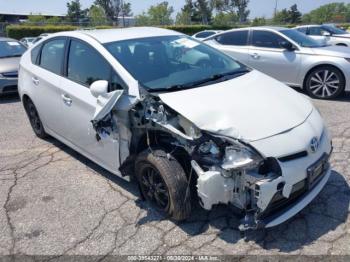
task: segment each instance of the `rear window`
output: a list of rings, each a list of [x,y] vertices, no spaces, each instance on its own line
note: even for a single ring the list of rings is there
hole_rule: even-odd
[[[225,45],[230,45],[243,46],[247,45],[248,33],[248,32],[249,31],[246,30],[242,31],[230,32],[219,35],[216,39],[220,44]]]
[[[13,40],[10,40],[6,41],[0,41],[0,58],[19,57],[26,51],[26,47],[17,41]]]

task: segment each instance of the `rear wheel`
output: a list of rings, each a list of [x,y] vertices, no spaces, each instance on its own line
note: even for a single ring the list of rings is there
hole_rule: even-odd
[[[34,132],[39,138],[43,138],[47,137],[47,135],[44,129],[43,125],[41,121],[38,113],[35,106],[32,101],[28,98],[25,101],[24,106],[31,125]]]
[[[166,152],[162,150],[153,150],[155,151],[146,150],[140,154],[136,162],[136,174],[142,195],[150,203],[159,211],[177,221],[185,220],[190,215],[191,209],[191,200],[188,183],[185,172],[176,159],[166,154]]]
[[[306,84],[305,88],[307,93],[312,97],[322,99],[332,99],[337,97],[344,91],[345,87],[345,79],[341,71],[335,67],[329,66],[324,66],[313,69],[308,75],[306,80]]]

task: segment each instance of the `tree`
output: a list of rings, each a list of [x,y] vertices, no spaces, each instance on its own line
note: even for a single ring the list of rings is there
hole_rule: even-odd
[[[306,21],[309,23],[315,23],[320,24],[328,22],[345,22],[350,21],[350,4],[346,5],[343,3],[330,3],[332,4],[327,4],[320,7],[312,11],[308,14],[305,14],[302,19],[304,23]]]
[[[100,6],[104,11],[106,15],[106,16],[109,20],[113,20],[114,16],[114,9],[113,9],[111,0],[95,0],[94,5]]]
[[[104,11],[108,19],[114,21],[118,24],[120,15],[124,18],[126,16],[130,16],[131,14],[131,5],[129,2],[125,2],[122,0],[95,0],[95,5],[100,6]],[[123,18],[123,23],[124,23],[124,19]]]
[[[290,10],[288,12],[289,19],[289,23],[294,24],[300,23],[301,21],[302,14],[301,13],[298,9],[297,4],[293,4],[295,5],[291,6]]]
[[[93,26],[104,25],[107,23],[107,18],[104,10],[101,6],[93,5],[92,5],[89,10],[88,16],[89,16],[90,21]]]
[[[151,6],[145,14],[145,12],[140,15],[136,16],[136,24],[139,25],[169,25],[173,23],[171,16],[174,11],[172,6],[171,5],[170,7],[168,2],[164,1],[164,2],[154,5]]]
[[[208,24],[211,20],[212,16],[212,9],[210,4],[209,1],[205,0],[197,0],[197,1],[194,6],[195,6],[199,13],[201,18],[201,22],[204,24]]]
[[[228,26],[232,26],[238,22],[238,17],[236,13],[235,12],[223,13],[225,12],[220,12],[216,14],[212,22],[214,26],[221,27]]]
[[[27,22],[34,24],[46,23],[46,19],[45,16],[39,15],[29,15],[28,18]]]
[[[265,17],[258,17],[254,18],[252,22],[252,26],[263,26],[267,24],[267,21]]]
[[[274,17],[273,19],[273,23],[279,25],[281,25],[289,23],[289,13],[287,9],[285,8],[280,11],[276,12]]]
[[[47,24],[56,25],[60,24],[62,21],[60,17],[51,17],[45,20],[47,21],[45,21]]]
[[[84,18],[86,14],[85,13],[81,6],[80,0],[72,0],[72,1],[67,3],[67,17],[69,21],[74,22],[79,22],[80,20],[80,19]]]
[[[192,24],[191,13],[187,11],[183,11],[183,10],[177,14],[176,19],[176,24],[181,25],[190,25]]]
[[[239,18],[239,22],[242,23],[243,23],[247,22],[249,14],[250,14],[250,10],[248,8],[249,0],[233,0],[234,4],[235,7],[236,5],[237,10],[237,14]]]

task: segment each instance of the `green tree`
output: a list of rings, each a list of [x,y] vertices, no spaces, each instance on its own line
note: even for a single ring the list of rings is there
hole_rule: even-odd
[[[182,9],[182,11],[178,13],[176,17],[176,21],[175,23],[179,25],[190,25],[192,24],[192,20],[191,13],[187,11],[183,11]]]
[[[235,25],[238,21],[238,17],[236,13],[234,12],[225,13],[223,12],[218,12],[214,17],[212,23],[215,26],[219,26],[217,27],[224,26],[231,26]]]
[[[168,2],[165,1],[156,5],[152,5],[148,10],[147,13],[142,13],[142,14],[135,17],[137,26],[138,25],[169,25],[173,23],[171,16],[174,11],[172,6],[171,5],[170,7]]]
[[[254,18],[252,22],[252,26],[263,26],[267,24],[267,21],[265,17],[258,17]]]
[[[93,26],[103,25],[107,24],[107,18],[104,9],[101,7],[96,5],[92,5],[89,10],[88,16],[89,16],[90,21]]]
[[[60,24],[62,21],[63,20],[59,17],[51,17],[47,19],[46,18],[46,22],[47,24],[56,25]]]
[[[80,0],[72,0],[72,1],[67,3],[67,19],[72,22],[79,22],[80,20],[81,19],[85,17],[86,15],[81,5]]]
[[[297,5],[295,4],[292,6],[291,6],[290,10],[288,12],[289,23],[293,24],[297,24],[301,22],[302,15],[300,11],[298,9]]]
[[[332,3],[324,5],[323,5],[307,14],[304,15],[302,19],[303,21],[307,21],[311,23],[316,23],[320,24],[328,22],[346,22],[350,21],[350,4],[346,5],[343,3]]]
[[[46,19],[45,16],[39,15],[29,15],[28,18],[27,22],[28,21],[30,23],[37,24],[42,23],[46,23]]]
[[[113,20],[114,18],[114,11],[113,9],[111,0],[95,0],[94,5],[100,6],[104,11],[106,15],[109,20]]]
[[[212,6],[211,6],[209,1],[205,0],[197,0],[197,1],[194,5],[196,9],[197,9],[199,14],[201,18],[201,22],[204,24],[209,24],[210,20],[211,22],[212,14]]]
[[[235,7],[236,5],[237,10],[237,14],[239,18],[239,22],[242,23],[244,23],[248,21],[248,17],[250,13],[250,10],[248,8],[249,0],[233,0]]]
[[[250,11],[248,8],[249,0],[212,0],[212,4],[215,9],[220,13],[222,12],[231,14],[235,13],[240,23],[244,23],[247,22]]]
[[[289,13],[287,9],[285,8],[280,11],[276,12],[276,13],[273,19],[273,23],[279,25],[281,25],[289,23],[290,19],[289,17]]]

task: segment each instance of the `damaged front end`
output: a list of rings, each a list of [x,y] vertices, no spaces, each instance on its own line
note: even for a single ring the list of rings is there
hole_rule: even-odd
[[[216,204],[230,204],[243,213],[244,217],[239,228],[242,231],[264,227],[264,220],[271,212],[272,204],[284,200],[292,201],[303,192],[305,185],[299,184],[290,186],[282,175],[282,171],[278,160],[274,158],[266,158],[249,144],[240,139],[228,137],[201,130],[190,121],[165,104],[159,96],[146,93],[128,109],[126,114],[120,113],[126,111],[114,110],[115,117],[110,117],[109,113],[99,121],[93,122],[99,140],[106,135],[106,123],[114,123],[119,134],[119,140],[124,142],[120,144],[120,163],[122,168],[127,163],[132,163],[139,153],[146,149],[153,150],[160,148],[164,149],[177,159],[189,175],[194,171],[197,175],[196,180],[189,179],[189,183],[194,181],[201,206],[208,211]],[[272,207],[278,210],[278,204]],[[117,103],[114,108],[119,108]]]

